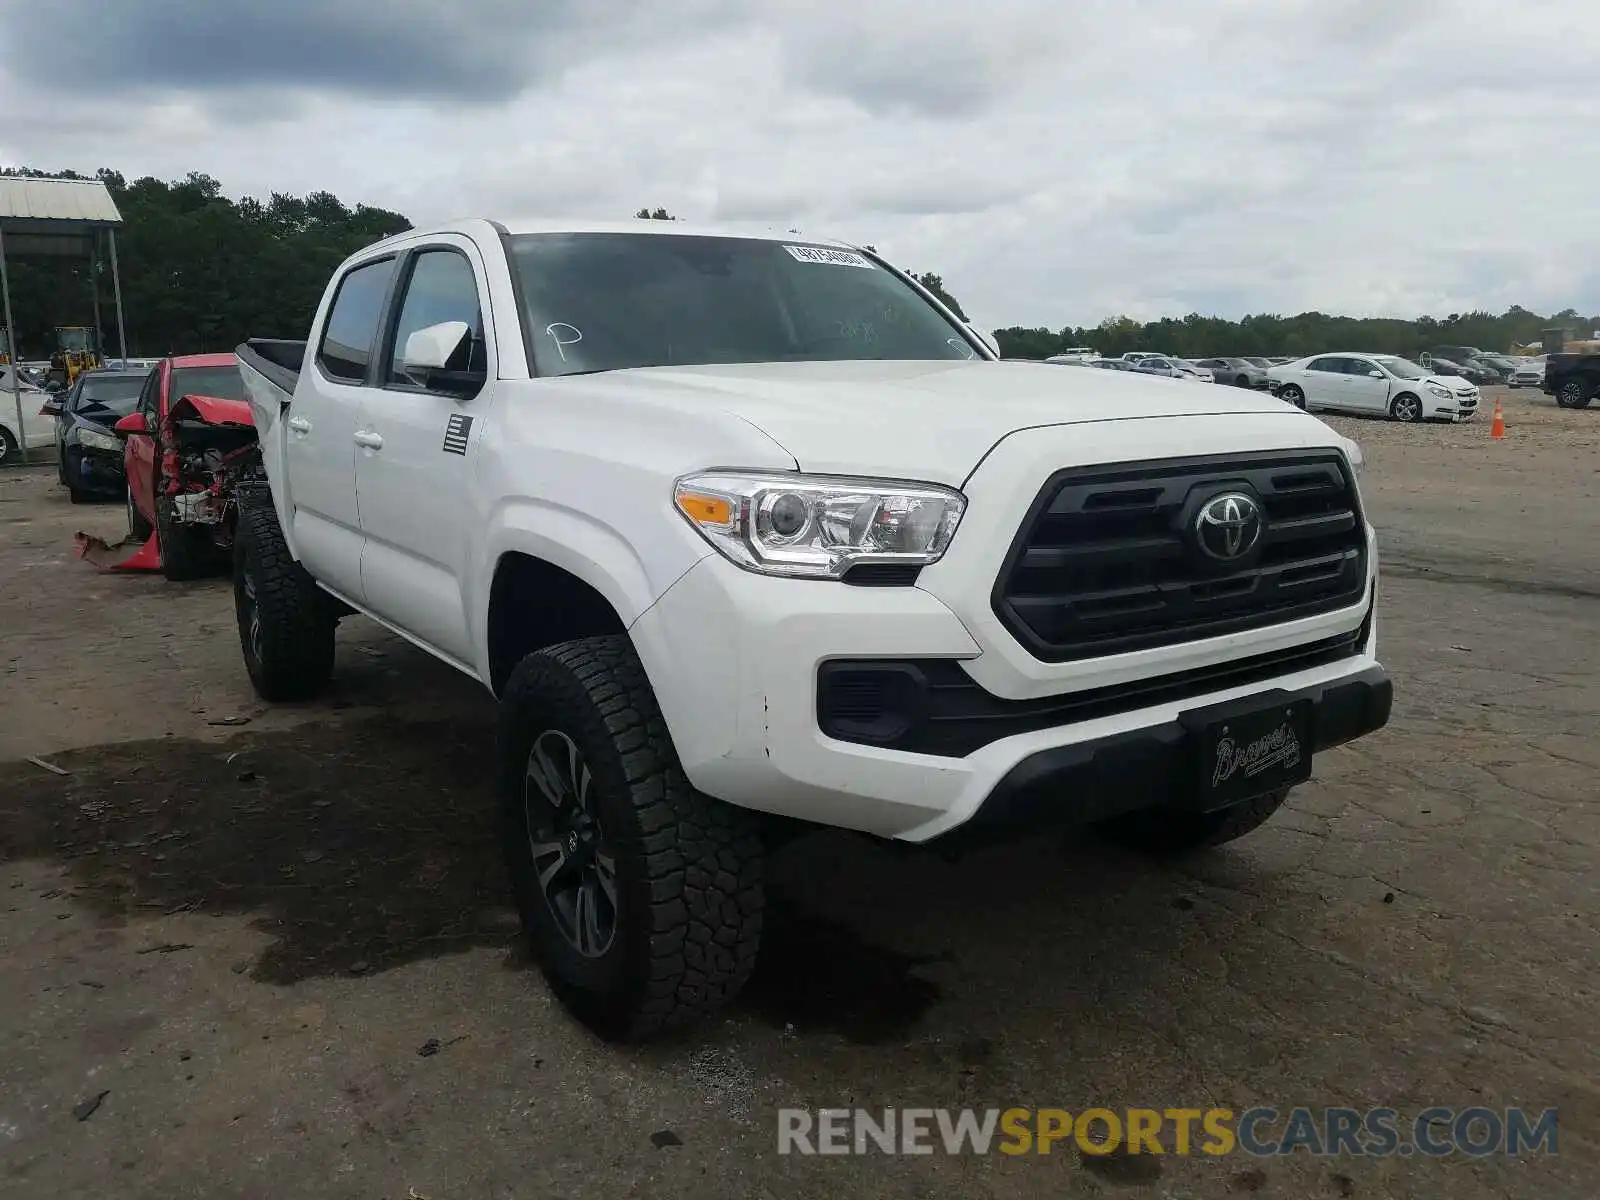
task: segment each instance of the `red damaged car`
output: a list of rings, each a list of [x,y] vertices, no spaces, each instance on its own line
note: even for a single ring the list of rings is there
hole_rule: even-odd
[[[241,471],[256,460],[256,434],[234,353],[175,356],[161,360],[148,376],[134,412],[119,420],[114,429],[126,439],[124,463],[128,482],[129,540],[144,541],[155,531],[163,574],[170,580],[191,579],[223,570],[228,561],[235,518],[233,488]]]

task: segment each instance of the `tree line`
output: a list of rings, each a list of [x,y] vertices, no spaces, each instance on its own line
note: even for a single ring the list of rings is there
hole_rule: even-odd
[[[1600,328],[1600,316],[1583,316],[1571,308],[1546,317],[1515,305],[1500,315],[1478,310],[1439,318],[1424,316],[1411,320],[1387,318],[1356,318],[1309,312],[1291,316],[1263,314],[1246,316],[1239,321],[1196,315],[1142,323],[1125,316],[1109,318],[1092,328],[1070,327],[1056,331],[1013,327],[994,331],[1005,358],[1042,359],[1073,347],[1090,347],[1111,358],[1133,350],[1157,351],[1185,358],[1221,356],[1303,356],[1340,349],[1413,356],[1440,345],[1465,345],[1506,354],[1516,347],[1540,344],[1544,329],[1557,328],[1586,337]]]
[[[94,176],[5,167],[0,175],[46,178],[98,178],[106,184],[126,223],[116,237],[130,355],[227,350],[251,336],[304,337],[329,277],[340,262],[358,248],[413,227],[401,213],[360,204],[350,207],[328,191],[230,200],[213,177],[196,171],[174,182],[145,177],[129,182],[117,171],[102,168]],[[1116,315],[1091,328],[1005,328],[994,331],[1005,357],[1042,359],[1073,346],[1090,346],[1109,356],[1143,348],[1188,357],[1219,355],[1306,355],[1339,347],[1411,355],[1441,344],[1463,344],[1501,351],[1540,340],[1544,328],[1561,327],[1585,335],[1600,328],[1600,316],[1582,316],[1570,309],[1546,317],[1514,305],[1502,315],[1477,312],[1411,320],[1343,317],[1314,312],[1290,316],[1260,314],[1235,321],[1196,314],[1146,323]],[[98,282],[102,345],[115,354],[116,330],[109,263],[75,259],[21,258],[9,262],[17,344],[22,358],[44,358],[53,347],[54,326],[95,324],[92,282]],[[965,320],[964,310],[938,274],[928,272],[913,276]],[[641,219],[676,219],[660,206],[636,211]]]
[[[103,169],[93,176],[7,167],[3,175],[40,178],[99,179],[105,183],[125,222],[117,232],[118,262],[130,356],[228,350],[252,336],[304,337],[330,276],[341,261],[360,247],[412,227],[402,214],[360,204],[351,208],[326,190],[299,197],[275,192],[265,199],[229,200],[216,179],[197,171],[174,183],[148,177],[129,182],[119,172]],[[8,261],[19,358],[45,359],[54,347],[53,328],[95,325],[94,285],[98,285],[101,343],[109,356],[117,353],[116,315],[108,254],[93,268],[87,255],[81,258],[18,257]]]

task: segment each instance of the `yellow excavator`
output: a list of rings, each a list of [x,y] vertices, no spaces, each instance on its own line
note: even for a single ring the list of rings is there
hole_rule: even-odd
[[[47,381],[69,388],[83,371],[97,369],[103,365],[94,332],[87,327],[57,327],[54,331],[57,346],[50,359]]]

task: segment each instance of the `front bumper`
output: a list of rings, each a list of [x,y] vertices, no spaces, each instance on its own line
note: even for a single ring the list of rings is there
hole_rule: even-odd
[[[89,449],[75,443],[68,443],[64,449],[65,458],[64,469],[70,483],[80,490],[119,496],[125,492],[127,485],[123,455]]]
[[[1268,628],[1102,660],[1060,664],[1030,662],[1036,678],[1015,677],[1005,654],[983,647],[950,607],[922,586],[870,587],[761,577],[711,554],[699,562],[634,623],[630,632],[650,677],[681,764],[694,786],[711,795],[759,811],[921,843],[954,830],[976,817],[1042,803],[1055,816],[1091,819],[1109,805],[1127,808],[1172,803],[1177,757],[1189,752],[1172,734],[1181,714],[1211,704],[1255,696],[1317,696],[1316,746],[1333,745],[1378,727],[1388,718],[1370,597],[1345,609]],[[930,753],[828,737],[819,722],[819,672],[839,660],[945,660],[1017,714],[1032,699],[1082,695],[1085,704],[1051,725],[1008,725],[1005,736]],[[1351,645],[1335,658],[1285,659],[1267,675],[1213,676],[1196,686],[1177,686],[1188,673],[1345,635]],[[1359,681],[1366,700],[1352,710],[1349,687]],[[1118,704],[1103,703],[1112,689],[1126,687]]]
[[[1062,824],[1087,824],[1147,807],[1196,808],[1197,747],[1183,722],[1172,720],[1127,733],[1035,752],[1014,765],[996,784],[974,817],[946,838],[1031,830]],[[1392,684],[1382,667],[1375,665],[1326,684],[1289,691],[1275,688],[1258,694],[1264,704],[1287,706],[1301,700],[1311,704],[1312,750],[1321,752],[1380,729],[1387,723],[1392,703]]]
[[[1480,394],[1476,392],[1468,396],[1439,397],[1430,393],[1425,403],[1425,418],[1429,420],[1439,420],[1455,422],[1467,421],[1476,416],[1480,402]]]

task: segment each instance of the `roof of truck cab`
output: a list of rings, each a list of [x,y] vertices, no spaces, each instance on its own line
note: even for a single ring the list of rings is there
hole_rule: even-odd
[[[851,243],[794,230],[684,221],[636,218],[599,220],[585,218],[528,217],[495,220],[486,217],[512,235],[551,233],[602,233],[724,237],[796,242],[854,248]],[[386,240],[396,240],[446,232],[459,232],[466,219],[443,223],[424,229],[407,230]]]
[[[170,360],[174,368],[199,368],[227,366],[236,364],[237,356],[232,352],[224,353],[206,353],[172,356]]]

